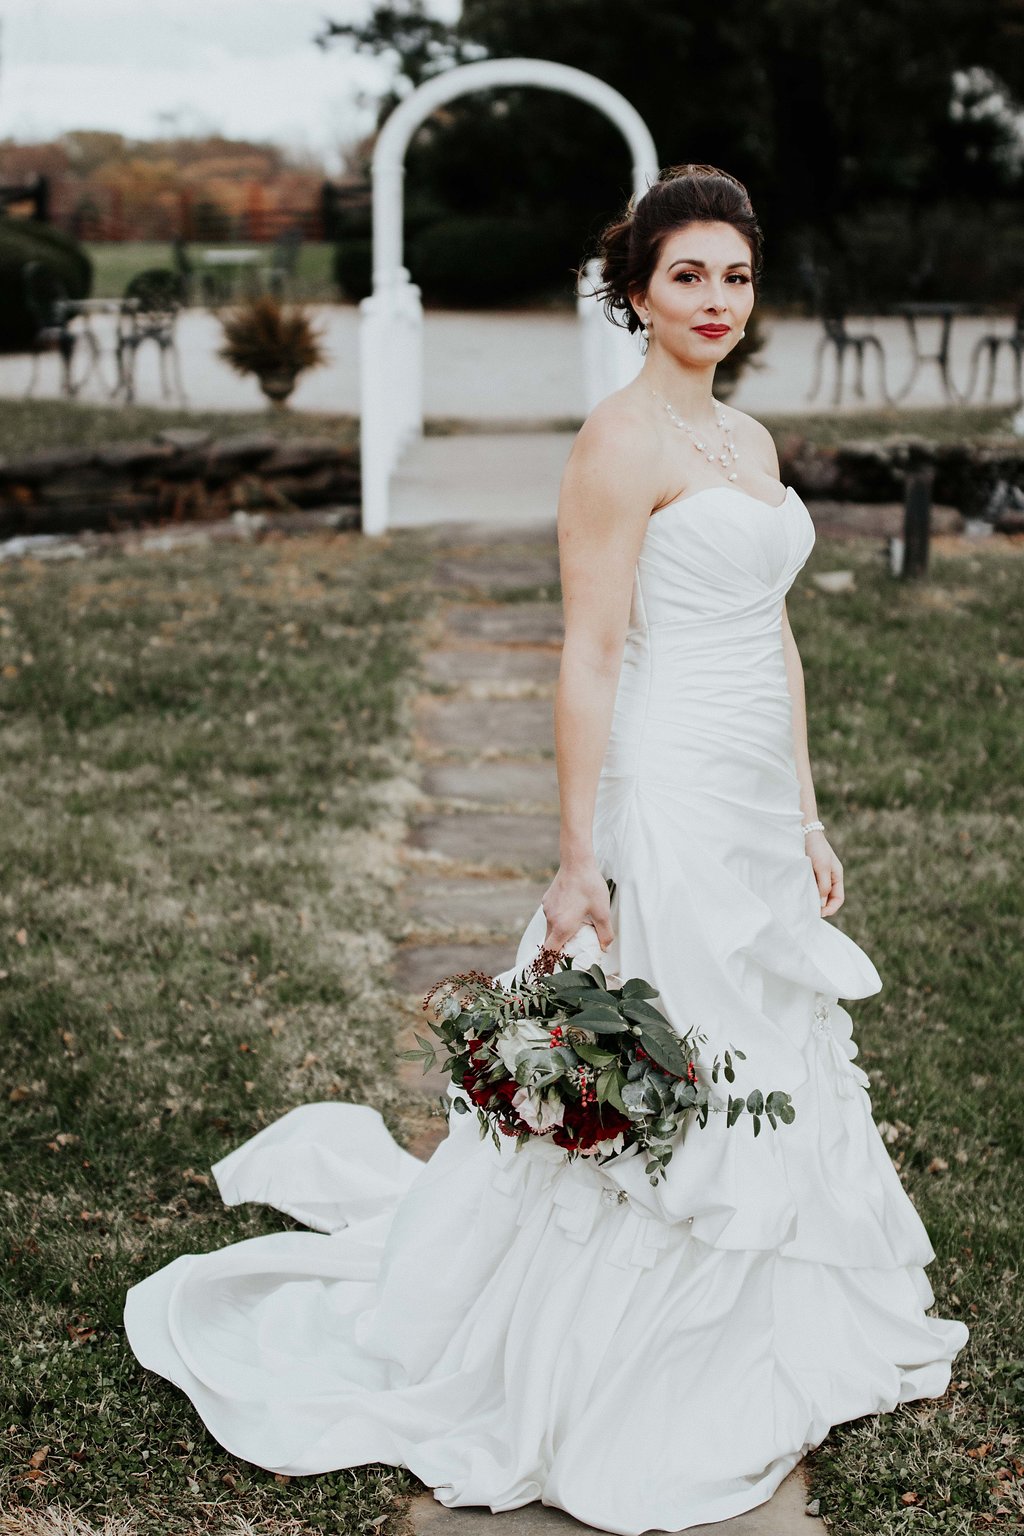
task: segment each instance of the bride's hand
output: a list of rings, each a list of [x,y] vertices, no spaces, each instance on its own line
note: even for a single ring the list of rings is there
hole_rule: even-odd
[[[541,902],[547,922],[547,930],[544,947],[560,952],[586,922],[592,922],[603,951],[614,939],[610,915],[610,896],[608,886],[601,874],[595,857],[561,866]]]
[[[843,866],[821,830],[816,830],[805,837],[805,850],[811,861],[822,902],[821,917],[830,916],[842,906],[844,899],[843,876]]]

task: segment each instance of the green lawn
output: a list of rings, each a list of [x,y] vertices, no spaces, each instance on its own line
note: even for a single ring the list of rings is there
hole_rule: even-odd
[[[885,1536],[1021,1530],[1024,1519],[1024,1092],[1024,898],[1020,878],[1024,805],[1021,753],[1024,706],[1024,563],[1019,554],[980,551],[971,557],[933,558],[931,579],[919,586],[888,579],[877,547],[819,542],[808,569],[854,568],[858,589],[845,596],[825,596],[802,576],[787,603],[806,672],[810,741],[819,810],[845,868],[847,900],[835,921],[868,949],[883,979],[882,993],[851,1005],[862,1064],[871,1076],[874,1116],[889,1127],[890,1151],[931,1236],[938,1257],[928,1271],[940,1315],[962,1318],[973,1331],[946,1396],[837,1428],[812,1459],[814,1491],[841,1536]]]
[[[220,1450],[180,1392],[140,1369],[124,1342],[120,1312],[126,1287],[175,1256],[298,1224],[259,1208],[224,1209],[208,1175],[209,1163],[294,1104],[332,1095],[375,1104],[397,1130],[384,960],[399,926],[391,896],[402,781],[412,760],[405,703],[427,614],[428,536],[407,530],[377,541],[350,534],[48,566],[29,561],[0,566],[0,716],[4,729],[0,939],[4,1200],[0,1433],[6,1428],[0,1499],[20,1536],[43,1536],[28,1514],[62,1502],[94,1524],[135,1512],[139,1536],[224,1531],[236,1515],[269,1536],[315,1529],[363,1534],[415,1480],[381,1466],[283,1483]],[[1002,547],[934,561],[920,586],[892,581],[876,544],[819,541],[787,604],[804,661],[818,804],[846,871],[847,902],[834,921],[867,949],[883,977],[883,992],[851,1006],[875,1113],[938,1253],[929,1273],[941,1315],[963,1318],[973,1330],[947,1395],[839,1427],[809,1460],[828,1526],[843,1536],[942,1536],[1019,1530],[1024,1519],[1024,1289],[1024,1080],[1020,729],[1024,699],[1024,560]],[[855,591],[826,597],[808,577],[839,566],[856,571]]]
[[[359,444],[359,420],[355,416],[287,410],[262,410],[258,412],[178,410],[136,406],[110,407],[77,402],[8,400],[0,413],[0,456],[11,458],[55,447],[88,447],[116,441],[151,440],[158,432],[172,428],[200,429],[218,437],[259,432],[285,438],[314,435],[331,437],[346,447]]]
[[[54,446],[75,446],[124,440],[149,439],[166,427],[196,427],[220,435],[257,430],[284,436],[315,435],[340,436],[347,445],[359,442],[359,417],[337,414],[290,411],[223,412],[100,405],[59,400],[5,400],[0,415],[0,456],[13,456]],[[866,412],[851,419],[827,413],[762,418],[780,447],[791,433],[825,446],[895,434],[918,435],[942,442],[994,437],[1009,430],[1007,413],[982,407],[955,411],[946,409]],[[520,423],[433,417],[425,423],[426,435],[521,429]],[[567,417],[546,425],[567,432],[579,430],[581,418]],[[538,423],[525,423],[532,431]]]
[[[0,1507],[29,1533],[28,1514],[61,1502],[93,1521],[135,1513],[146,1536],[221,1530],[240,1515],[264,1532],[369,1531],[407,1475],[381,1466],[288,1483],[222,1452],[182,1395],[138,1366],[125,1341],[120,1317],[126,1287],[176,1256],[299,1224],[261,1207],[223,1208],[209,1164],[297,1102],[334,1098],[374,1103],[399,1135],[389,1021],[398,1018],[381,981],[393,934],[394,790],[408,770],[407,691],[424,591],[416,546],[342,534],[43,568],[30,562],[0,566],[0,715],[4,740],[0,834],[0,1000],[3,1200],[0,1242]]]
[[[93,295],[99,297],[119,297],[132,277],[144,270],[155,267],[173,267],[173,250],[168,242],[90,242],[85,246],[94,264]],[[332,274],[333,245],[328,242],[305,241],[299,248],[295,277],[289,296],[305,301],[340,302]],[[188,249],[190,257],[195,264],[201,251],[222,246],[233,248],[250,247],[252,242],[240,240],[230,242],[200,241],[190,242]],[[269,262],[273,247],[269,243],[262,246]]]

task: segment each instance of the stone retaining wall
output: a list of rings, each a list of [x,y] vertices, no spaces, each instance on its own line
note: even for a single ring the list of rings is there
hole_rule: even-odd
[[[1017,439],[939,443],[906,434],[896,434],[884,439],[850,440],[832,447],[813,444],[796,432],[776,434],[783,482],[792,484],[804,499],[817,498],[840,503],[903,503],[907,472],[922,464],[934,465],[932,503],[955,509],[965,518],[987,520],[1000,532],[1024,532],[1024,441]]]
[[[358,451],[325,437],[278,438],[268,433],[256,432],[214,440],[207,433],[191,429],[166,429],[148,441],[116,442],[90,447],[54,448],[15,460],[0,460],[0,538],[39,533],[74,533],[86,529],[108,530],[154,523],[220,519],[240,510],[351,506],[353,527],[359,525],[360,485]]]

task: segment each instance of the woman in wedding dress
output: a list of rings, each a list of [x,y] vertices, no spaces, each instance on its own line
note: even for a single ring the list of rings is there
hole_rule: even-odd
[[[520,941],[506,984],[548,945],[652,984],[670,1023],[707,1034],[706,1059],[733,1045],[745,1052],[732,1091],[781,1089],[791,1093],[796,1121],[754,1139],[747,1119],[728,1129],[720,1113],[685,1129],[663,1181],[652,1187],[640,1156],[568,1162],[550,1141],[481,1138],[476,1114],[449,1114],[449,1134],[426,1163],[399,1147],[372,1106],[330,1102],[298,1106],[213,1165],[224,1202],[264,1201],[316,1230],[263,1235],[203,1255],[183,1255],[129,1289],[124,1310],[129,1341],[140,1362],[186,1392],[211,1433],[233,1454],[274,1472],[303,1476],[373,1462],[408,1466],[443,1504],[509,1509],[537,1500],[620,1536],[724,1520],[767,1500],[790,1469],[838,1423],[944,1393],[967,1327],[930,1315],[930,1240],[877,1131],[844,1000],[875,995],[883,984],[869,956],[828,920],[844,904],[843,867],[817,814],[807,743],[802,672],[784,601],[815,542],[803,500],[783,483],[768,430],[713,397],[714,369],[742,337],[760,279],[761,233],[742,184],[711,166],[670,168],[603,233],[603,297],[609,314],[648,339],[641,372],[588,416],[565,467],[557,513],[566,628],[554,717],[561,812],[560,868]]]

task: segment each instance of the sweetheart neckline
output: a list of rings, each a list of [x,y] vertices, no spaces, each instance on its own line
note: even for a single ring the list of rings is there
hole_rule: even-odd
[[[784,499],[778,504],[769,503],[740,488],[726,485],[701,488],[697,492],[676,498],[649,514],[649,524],[669,508],[689,502],[709,493],[726,492],[746,497],[771,510],[781,510],[788,502],[793,491],[793,486],[786,486]]]

